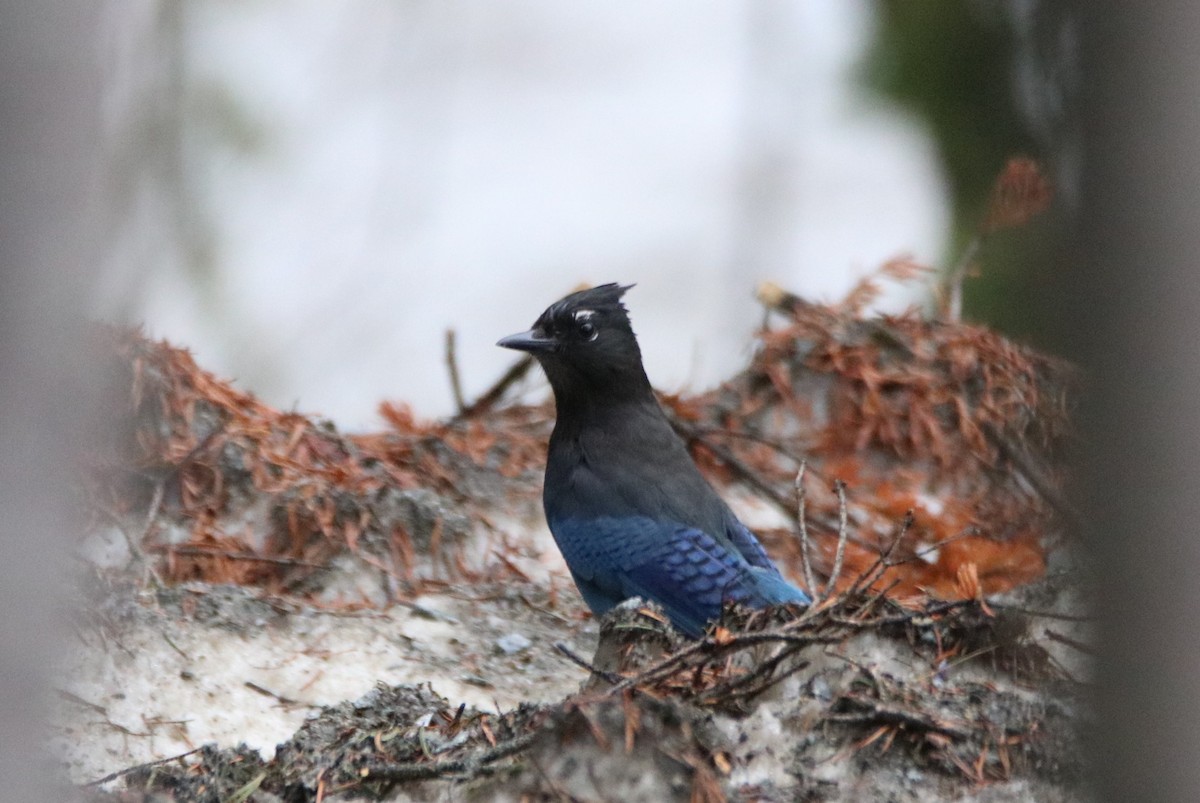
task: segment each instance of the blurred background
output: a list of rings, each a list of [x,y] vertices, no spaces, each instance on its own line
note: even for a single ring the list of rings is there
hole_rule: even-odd
[[[279,405],[327,415],[348,428],[373,428],[379,399],[408,399],[426,416],[451,409],[441,349],[444,329],[455,327],[468,397],[489,383],[511,359],[491,345],[581,281],[638,281],[629,299],[658,386],[701,388],[736,367],[759,317],[750,294],[763,277],[815,298],[835,298],[859,275],[898,253],[945,268],[963,252],[996,172],[1016,152],[1043,158],[1059,192],[1053,212],[985,245],[982,276],[967,283],[966,314],[1079,361],[1086,377],[1078,501],[1089,521],[1083,543],[1095,570],[1099,624],[1094,792],[1100,800],[1194,800],[1200,785],[1200,585],[1194,580],[1200,563],[1200,373],[1197,369],[1200,177],[1199,4],[1184,0],[1140,4],[1101,0],[822,0],[613,4],[318,1],[0,0],[0,507],[5,513],[0,541],[0,784],[10,800],[65,799],[49,789],[35,730],[57,649],[62,571],[75,529],[70,466],[95,433],[74,402],[95,377],[79,347],[86,318],[133,322],[196,351],[201,362]],[[893,308],[925,299],[896,293],[880,302]]]
[[[201,364],[280,407],[321,414],[352,430],[379,427],[374,408],[385,398],[408,401],[423,416],[453,412],[443,346],[445,329],[454,327],[465,395],[469,400],[492,383],[512,358],[493,346],[498,337],[527,327],[545,306],[582,283],[637,282],[628,300],[653,382],[663,390],[703,390],[744,365],[761,312],[752,298],[756,284],[767,278],[815,300],[838,300],[859,277],[898,255],[939,267],[956,259],[977,223],[991,182],[1010,155],[1048,155],[1056,146],[1058,88],[1034,45],[1036,5],[855,0],[707,3],[667,0],[636,6],[532,0],[510,3],[277,0],[200,3],[148,0],[108,4],[97,16],[105,166],[103,256],[91,313],[102,319],[145,324],[150,334],[193,348]],[[1031,327],[1013,305],[1014,278],[1002,242],[990,250],[984,283],[970,288],[969,310],[1025,335]],[[892,289],[879,304],[890,311],[926,301],[921,288]],[[1028,259],[1044,230],[1013,237],[1030,276],[1046,267]]]

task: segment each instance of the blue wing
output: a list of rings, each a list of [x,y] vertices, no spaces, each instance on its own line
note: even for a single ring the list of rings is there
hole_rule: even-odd
[[[789,602],[809,603],[809,597],[782,578],[751,533],[739,524],[740,532],[729,533],[736,552],[700,529],[639,516],[617,517],[575,518],[551,521],[551,529],[584,599],[598,616],[629,597],[638,596],[659,602],[678,629],[695,638],[702,634],[707,623],[718,617],[724,602],[741,603],[752,607]]]
[[[725,524],[728,537],[747,562],[772,574],[779,576],[778,569],[771,560],[758,540],[731,512],[727,510]]]

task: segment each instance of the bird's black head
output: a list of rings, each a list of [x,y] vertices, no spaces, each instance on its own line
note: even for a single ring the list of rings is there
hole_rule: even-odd
[[[642,364],[640,351],[625,308],[620,299],[631,286],[612,283],[570,294],[547,308],[528,331],[499,340],[498,345],[531,353],[542,365],[560,403],[568,396],[580,393],[609,395],[648,392],[649,386]]]

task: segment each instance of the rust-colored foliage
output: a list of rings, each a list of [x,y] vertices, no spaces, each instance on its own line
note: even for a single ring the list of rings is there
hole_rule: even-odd
[[[1059,463],[1068,434],[1073,372],[1065,363],[1016,344],[983,327],[925,319],[915,312],[867,318],[862,311],[877,294],[880,277],[909,282],[926,272],[910,262],[898,259],[859,284],[840,305],[815,305],[771,286],[759,292],[765,305],[782,315],[782,325],[762,331],[759,351],[745,372],[705,397],[668,403],[691,434],[697,462],[720,477],[748,481],[787,513],[791,483],[801,458],[809,464],[808,498],[815,566],[827,572],[833,565],[838,502],[831,483],[840,479],[848,488],[848,541],[837,588],[845,588],[887,553],[889,566],[875,586],[898,598],[936,597],[954,599],[1001,591],[1036,578],[1044,571],[1044,540],[1053,529],[1062,473]],[[773,555],[781,556],[799,578],[800,550],[791,531],[763,534]],[[962,579],[976,577],[979,589]]]
[[[93,455],[89,486],[94,508],[119,518],[156,497],[162,513],[185,529],[185,537],[157,538],[149,524],[139,547],[161,556],[160,572],[168,581],[200,580],[258,585],[273,591],[293,591],[340,554],[351,552],[402,584],[477,576],[484,566],[508,574],[505,562],[470,560],[461,554],[463,532],[450,539],[440,519],[434,520],[419,551],[404,515],[395,516],[380,503],[384,493],[431,489],[454,501],[482,531],[490,531],[480,507],[464,487],[464,476],[474,466],[512,476],[540,463],[538,423],[547,420],[544,410],[508,411],[489,421],[515,433],[500,439],[480,420],[451,424],[420,423],[401,406],[383,406],[391,431],[363,436],[341,436],[332,425],[297,413],[278,411],[199,368],[188,351],[146,339],[137,331],[107,329],[128,382],[128,394],[112,417],[133,436],[110,455]],[[261,503],[268,508],[255,527],[236,523]],[[418,563],[430,569],[422,574],[413,572]]]
[[[848,538],[835,588],[845,589],[883,560],[885,567],[872,585],[896,598],[978,598],[1036,578],[1044,570],[1044,541],[1053,528],[1073,377],[1068,366],[978,326],[925,319],[916,313],[867,318],[880,279],[911,282],[927,272],[909,260],[895,260],[858,285],[840,305],[815,305],[770,286],[759,295],[777,321],[759,334],[759,349],[746,369],[716,390],[696,396],[664,396],[661,401],[703,470],[717,485],[741,484],[795,521],[794,479],[802,459],[809,465],[806,497],[813,566],[827,575],[834,567],[840,503],[833,482],[845,482]],[[89,486],[94,509],[128,522],[134,511],[150,509],[176,523],[172,538],[162,537],[152,517],[139,539],[147,552],[160,556],[165,579],[250,583],[272,590],[296,591],[338,556],[349,552],[387,576],[393,592],[466,577],[522,577],[517,548],[490,523],[489,513],[516,501],[528,504],[536,493],[553,416],[552,405],[479,405],[448,421],[422,421],[400,402],[380,406],[387,430],[350,437],[308,416],[276,410],[200,369],[186,351],[126,330],[111,334],[128,391],[116,416],[130,437],[111,454],[97,457]],[[802,575],[800,543],[793,528],[762,532],[768,550],[798,578]],[[1037,198],[1028,169],[1013,167],[1006,198]],[[258,503],[269,511],[256,522],[245,513]],[[1032,199],[999,205],[1031,209]]]

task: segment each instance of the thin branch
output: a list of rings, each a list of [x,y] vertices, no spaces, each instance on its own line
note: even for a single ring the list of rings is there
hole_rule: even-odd
[[[511,365],[509,369],[486,391],[457,415],[454,419],[470,418],[491,408],[499,401],[512,385],[523,379],[535,363],[535,359],[529,355],[525,355]]]
[[[835,480],[834,487],[838,497],[839,505],[839,516],[838,539],[833,568],[821,597],[827,598],[831,595],[841,574],[848,537],[848,515],[845,483],[840,480]]]
[[[464,415],[467,406],[464,399],[456,353],[456,331],[452,328],[445,331],[445,359],[450,378],[451,388],[458,416]]]
[[[786,444],[753,431],[736,430],[718,426],[705,426],[694,423],[691,427],[692,433],[698,436],[711,435],[718,435],[728,438],[748,441],[766,446],[781,456],[798,465],[806,460],[794,454]],[[797,444],[802,447],[810,445],[807,441],[802,444]],[[816,469],[812,469],[814,474],[821,475]]]
[[[132,541],[129,545],[131,553],[136,560],[144,561],[144,553],[142,548],[154,525],[160,511],[165,491],[165,477],[155,482],[153,495],[141,533],[136,537],[136,546]]]
[[[297,559],[274,557],[210,548],[182,545],[166,545],[154,548],[154,552],[167,552],[179,555],[213,557],[239,561],[257,562],[283,566],[317,569],[325,569],[326,565],[303,561]]]
[[[917,550],[910,556],[898,561],[894,565],[902,565],[920,559],[924,559],[925,556],[936,552],[944,546],[964,538],[978,535],[979,531],[977,525],[969,525],[969,526],[950,536],[935,542],[924,548]]]
[[[1071,647],[1086,654],[1093,656],[1097,655],[1096,649],[1090,645],[1084,643],[1051,630],[1047,629],[1044,634],[1051,640]]]
[[[127,775],[176,761],[201,751],[205,747],[200,747],[177,755],[140,764],[117,771],[99,779],[85,783],[85,787],[99,786]]]
[[[786,515],[790,516],[793,511],[791,503],[773,487],[761,479],[758,472],[753,470],[727,449],[702,437],[697,429],[679,419],[668,411],[665,411],[674,429],[690,443],[695,442],[699,443],[730,469],[738,479],[762,495]]]
[[[884,723],[898,725],[923,731],[937,732],[961,740],[969,739],[974,733],[966,721],[954,722],[920,711],[903,708],[865,699],[856,695],[843,695],[839,699],[860,708],[861,713],[830,713],[823,716],[824,721],[865,724]]]
[[[807,467],[807,460],[802,460],[795,481],[795,486],[797,494],[797,517],[800,535],[802,564],[806,587],[810,594],[816,596],[816,586],[811,564],[810,555],[811,544],[809,539],[806,516],[806,493],[803,482]]]
[[[963,284],[967,274],[978,256],[983,244],[985,237],[982,232],[975,232],[957,263],[946,276],[944,284],[942,309],[943,317],[950,322],[960,322],[962,317],[962,308]]]
[[[247,688],[261,695],[274,699],[285,706],[309,705],[311,707],[316,707],[285,696],[264,687],[251,681],[245,681],[243,685]]]
[[[897,564],[891,563],[891,556],[915,522],[914,510],[909,509],[906,513],[898,533],[885,550],[881,552],[872,565],[859,575],[854,582],[847,590],[848,595],[854,593],[862,589],[866,589],[882,578],[887,569]]]
[[[561,654],[573,663],[589,672],[602,678],[611,684],[615,684],[625,680],[624,676],[617,673],[604,670],[598,668],[575,653],[565,644],[561,642],[555,642],[553,647]]]

